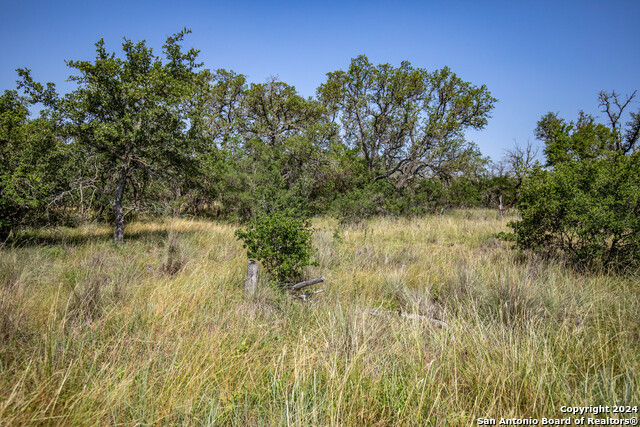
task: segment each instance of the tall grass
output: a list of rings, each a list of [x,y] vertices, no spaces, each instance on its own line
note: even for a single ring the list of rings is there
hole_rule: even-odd
[[[129,225],[126,245],[110,244],[110,229],[95,226],[35,233],[27,243],[0,251],[0,418],[7,425],[41,424],[330,425],[471,425],[479,417],[557,417],[561,405],[638,404],[640,398],[640,284],[632,278],[575,273],[557,262],[528,259],[492,237],[506,228],[493,211],[465,211],[418,219],[377,219],[355,226],[344,226],[331,219],[316,219],[314,239],[319,265],[308,269],[307,276],[325,275],[327,291],[308,304],[295,300],[270,287],[262,276],[257,296],[246,300],[241,292],[247,258],[230,225],[201,221],[172,220]],[[435,328],[420,319],[371,315],[371,308],[427,315],[447,322],[449,328]]]

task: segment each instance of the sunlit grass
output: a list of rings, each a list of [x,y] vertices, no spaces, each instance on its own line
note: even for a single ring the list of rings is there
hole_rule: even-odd
[[[308,268],[307,277],[326,276],[325,291],[307,305],[269,287],[263,273],[258,294],[248,301],[241,293],[247,258],[230,224],[177,219],[128,225],[125,246],[112,245],[109,227],[91,226],[34,233],[25,243],[0,250],[0,338],[0,421],[12,425],[35,424],[338,425],[471,425],[477,417],[556,417],[560,407],[640,403],[640,285],[631,278],[578,274],[555,262],[529,259],[493,237],[507,226],[492,211],[461,211],[415,219],[376,219],[352,226],[340,226],[337,221],[323,217],[314,221],[318,266]],[[426,315],[447,322],[449,328],[438,328],[418,319],[371,315],[372,308]],[[181,265],[174,273],[162,268],[173,245]]]

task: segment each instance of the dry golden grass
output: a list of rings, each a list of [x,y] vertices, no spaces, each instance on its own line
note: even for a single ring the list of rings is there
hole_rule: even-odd
[[[493,211],[458,211],[446,215],[412,219],[375,219],[356,226],[341,226],[332,219],[316,219],[314,239],[319,266],[308,268],[307,277],[326,276],[326,292],[307,305],[269,287],[262,276],[259,294],[247,301],[241,292],[247,259],[231,225],[178,219],[128,225],[125,246],[112,245],[110,228],[97,226],[54,230],[33,235],[30,244],[0,250],[0,418],[3,424],[192,425],[472,425],[478,417],[558,417],[560,405],[638,404],[640,397],[640,284],[632,278],[578,274],[557,263],[528,259],[492,236],[507,228]],[[449,328],[434,328],[429,322],[369,314],[373,308],[426,315],[447,321]]]

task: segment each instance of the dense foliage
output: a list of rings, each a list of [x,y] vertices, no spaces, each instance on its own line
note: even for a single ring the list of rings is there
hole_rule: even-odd
[[[610,127],[596,122],[592,117],[582,113],[576,123],[567,123],[553,114],[545,115],[538,124],[537,135],[545,142],[546,168],[538,167],[524,180],[518,205],[523,219],[512,224],[519,247],[549,254],[561,253],[578,265],[612,267],[617,269],[636,268],[640,265],[640,151],[636,151],[638,138],[638,116],[633,114],[624,134],[617,125],[617,121],[622,113],[623,107],[613,114],[602,100],[610,100],[615,94],[601,94],[601,103],[612,118]]]
[[[121,54],[106,51],[104,40],[97,42],[95,59],[66,61],[74,73],[69,79],[77,85],[69,94],[58,94],[54,83],[42,84],[33,80],[29,69],[19,69],[19,89],[6,91],[0,103],[0,230],[4,235],[13,229],[30,225],[108,221],[114,224],[114,241],[123,240],[125,219],[141,215],[204,215],[248,221],[263,212],[293,207],[313,213],[334,213],[346,221],[358,221],[372,215],[407,215],[438,211],[451,206],[497,205],[499,196],[512,193],[514,178],[508,169],[495,174],[492,165],[464,135],[465,130],[483,128],[496,101],[485,87],[463,81],[448,68],[432,71],[414,67],[405,61],[398,68],[387,64],[374,65],[364,56],[355,57],[346,71],[328,72],[326,82],[319,86],[317,98],[303,98],[293,86],[274,78],[264,83],[251,83],[241,74],[225,69],[209,70],[197,63],[198,51],[181,47],[188,29],[167,38],[159,58],[145,42],[123,41]],[[31,120],[28,113],[32,104],[40,109],[40,117]]]
[[[0,98],[0,237],[9,233],[11,229],[26,225],[43,225],[50,221],[61,222],[60,212],[49,209],[56,201],[55,195],[65,191],[68,185],[68,177],[62,168],[71,154],[69,148],[56,139],[51,121],[44,117],[28,120],[28,103],[14,91],[7,90]]]
[[[637,266],[640,255],[640,156],[636,153],[630,156],[615,155],[611,157],[588,161],[561,163],[552,172],[537,168],[527,180],[518,203],[523,219],[513,224],[520,246],[548,252],[558,250],[568,255],[570,259],[579,263],[608,265],[620,267]]]
[[[21,80],[17,90],[6,90],[0,100],[0,236],[20,227],[109,220],[114,226],[114,241],[123,241],[125,219],[141,215],[194,215],[249,221],[289,209],[312,214],[331,213],[348,223],[376,215],[419,215],[454,207],[520,207],[522,220],[513,224],[519,247],[545,252],[562,252],[578,262],[623,265],[637,260],[638,218],[637,195],[639,114],[631,113],[627,127],[622,126],[623,112],[633,97],[623,100],[615,93],[601,93],[600,104],[610,123],[602,124],[583,112],[574,124],[549,113],[539,121],[535,135],[544,142],[545,165],[536,165],[536,152],[516,147],[497,164],[482,156],[476,146],[465,138],[466,129],[483,129],[496,101],[485,86],[464,81],[448,68],[430,71],[402,62],[398,68],[388,64],[374,65],[363,55],[353,59],[347,69],[330,72],[314,98],[304,98],[292,86],[275,78],[263,83],[250,83],[244,75],[225,69],[209,70],[197,63],[198,51],[181,47],[188,29],[169,37],[163,47],[164,58],[157,57],[146,43],[124,40],[121,54],[106,52],[104,41],[97,42],[95,60],[66,62],[77,73],[69,78],[78,86],[68,94],[59,95],[53,83],[43,85],[33,80],[28,69],[18,70]],[[274,272],[282,280],[296,275],[305,259],[294,261],[286,273]],[[32,104],[40,108],[39,118],[28,116]]]

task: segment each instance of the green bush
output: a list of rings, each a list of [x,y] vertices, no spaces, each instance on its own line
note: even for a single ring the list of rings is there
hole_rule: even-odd
[[[244,230],[236,230],[236,237],[243,241],[249,258],[259,260],[277,283],[291,283],[301,277],[302,267],[316,264],[311,261],[313,250],[311,243],[312,230],[310,228],[310,220],[296,216],[292,211],[274,211],[266,213],[262,213],[248,223]]]
[[[640,152],[625,156],[619,153],[610,153],[598,158],[559,163],[551,170],[536,168],[523,183],[519,203],[522,220],[511,223],[518,247],[546,253],[562,253],[572,262],[591,267],[637,268],[640,264]]]
[[[338,196],[333,205],[334,214],[340,219],[341,223],[357,223],[378,214],[382,214],[386,213],[383,207],[387,196],[381,187],[386,183],[375,183],[361,188],[354,188]]]

